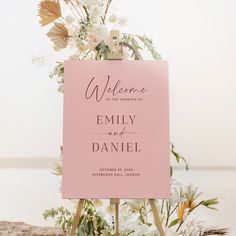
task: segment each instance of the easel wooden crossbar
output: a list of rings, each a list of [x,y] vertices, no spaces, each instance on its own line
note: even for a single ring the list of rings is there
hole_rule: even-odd
[[[122,60],[123,58],[122,48],[120,42],[120,34],[118,30],[112,30],[110,33],[109,47],[110,51],[108,54],[108,60]],[[160,236],[165,236],[161,221],[161,219],[154,199],[149,199],[149,202],[152,210],[155,223],[159,232]],[[70,235],[72,236],[76,236],[76,233],[79,222],[85,199],[80,199],[78,203],[77,209],[72,224],[72,229]],[[120,236],[119,227],[119,209],[120,199],[118,198],[114,198],[110,199],[110,204],[113,204],[115,207],[115,236]]]

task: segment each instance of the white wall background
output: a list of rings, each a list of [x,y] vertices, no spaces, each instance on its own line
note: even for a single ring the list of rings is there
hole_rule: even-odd
[[[144,34],[151,36],[163,58],[168,59],[170,64],[170,115],[171,139],[175,144],[177,148],[189,161],[191,165],[212,166],[236,166],[235,142],[236,137],[236,0],[148,0],[144,1],[136,0],[114,0],[118,14],[129,17],[129,25],[123,31]],[[38,23],[37,10],[37,1],[27,0],[21,1],[14,0],[0,2],[0,27],[1,31],[0,44],[0,150],[0,157],[58,157],[61,143],[62,121],[62,95],[58,93],[56,81],[48,79],[48,74],[54,63],[42,68],[36,68],[31,62],[32,55],[49,53],[52,63],[55,57],[51,52],[51,44],[45,35],[45,29],[41,29]]]

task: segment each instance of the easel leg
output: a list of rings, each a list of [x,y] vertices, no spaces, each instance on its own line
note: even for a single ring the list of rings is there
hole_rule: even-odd
[[[115,222],[116,232],[116,236],[119,236],[119,203],[116,203],[115,206]]]
[[[116,231],[115,236],[120,236],[119,231],[119,207],[120,199],[110,199],[110,204],[114,204],[115,206],[115,233]]]
[[[76,236],[76,230],[80,219],[82,208],[83,210],[83,207],[85,199],[80,199],[78,203],[78,204],[75,216],[72,223],[72,227],[71,234],[69,235],[73,236]]]
[[[155,221],[156,224],[160,234],[160,236],[165,236],[164,231],[162,227],[161,220],[156,206],[155,201],[154,199],[149,199],[149,200],[153,214]]]

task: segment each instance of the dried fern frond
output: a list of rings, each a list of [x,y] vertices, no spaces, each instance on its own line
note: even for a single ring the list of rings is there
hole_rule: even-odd
[[[64,24],[55,22],[53,27],[51,29],[47,34],[48,36],[54,44],[54,49],[57,50],[65,48],[67,46],[69,35],[68,31]]]
[[[60,5],[59,0],[41,0],[41,2],[39,4],[39,12],[38,14],[40,17],[41,18],[39,22],[42,25],[40,26],[44,26],[54,21],[60,17],[61,17],[61,9]]]
[[[222,228],[224,229],[220,229],[214,228],[216,229],[212,228],[214,229],[209,229],[205,230],[203,234],[202,233],[203,236],[212,235],[227,235],[228,233],[228,229]]]

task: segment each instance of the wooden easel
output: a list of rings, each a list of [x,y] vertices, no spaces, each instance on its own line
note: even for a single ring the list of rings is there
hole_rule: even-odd
[[[110,51],[107,58],[109,60],[121,60],[123,59],[123,55],[122,48],[120,44],[120,34],[118,30],[112,30],[110,33],[109,47]],[[154,199],[149,199],[149,201],[153,214],[155,222],[156,225],[159,232],[160,236],[165,236],[161,221],[156,204]],[[80,199],[78,203],[77,209],[72,224],[72,229],[70,235],[71,236],[76,236],[76,232],[85,200],[86,199]],[[119,229],[119,209],[120,199],[118,198],[114,198],[110,199],[110,204],[115,205],[115,236],[120,236]]]

